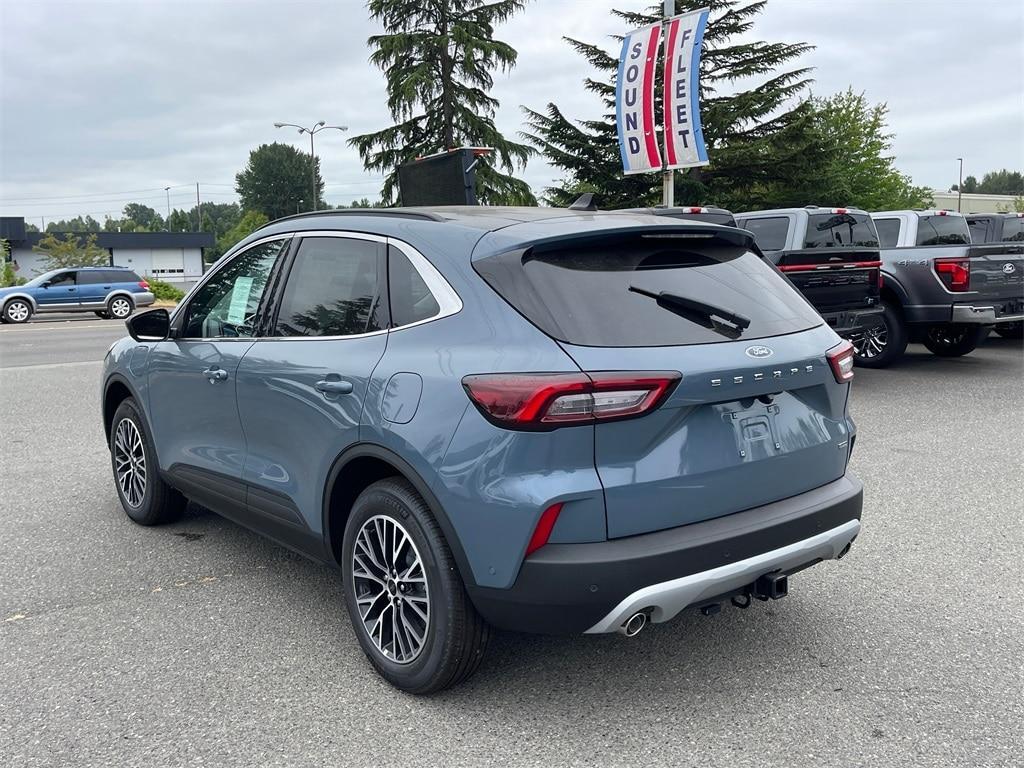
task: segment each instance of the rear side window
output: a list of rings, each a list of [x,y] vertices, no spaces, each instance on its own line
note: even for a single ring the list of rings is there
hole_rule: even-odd
[[[687,233],[675,236],[614,236],[512,252],[473,262],[474,267],[493,288],[529,320],[553,338],[572,344],[613,347],[641,347],[714,343],[738,338],[746,340],[805,330],[821,324],[821,318],[797,291],[751,250],[719,237],[696,237]],[[736,328],[738,318],[750,322],[744,330]]]
[[[883,219],[875,219],[874,222],[880,243],[882,248],[896,248],[899,241],[900,225],[900,220],[896,218],[885,218]]]
[[[1002,242],[1015,242],[1024,241],[1024,218],[1018,217],[1004,219],[1003,223]]]
[[[440,306],[421,276],[404,254],[395,247],[389,247],[388,260],[389,300],[393,327],[403,326],[428,319],[440,313]]]
[[[916,244],[920,246],[950,245],[971,244],[969,229],[965,219],[961,216],[939,215],[925,215],[919,217]]]
[[[109,273],[102,270],[82,270],[79,274],[78,279],[78,283],[82,285],[99,284],[110,282],[107,276]]]
[[[303,238],[289,273],[281,301],[274,336],[346,336],[366,333],[383,329],[386,325],[381,316],[385,310],[381,298],[383,245],[377,242],[351,238],[314,237]]]
[[[835,214],[814,214],[809,216],[804,244],[804,248],[855,247],[878,248],[879,242],[875,227],[869,215],[865,214],[837,213]]]
[[[754,234],[758,246],[764,251],[775,251],[784,249],[786,244],[790,220],[786,217],[769,217],[743,220],[740,226]]]

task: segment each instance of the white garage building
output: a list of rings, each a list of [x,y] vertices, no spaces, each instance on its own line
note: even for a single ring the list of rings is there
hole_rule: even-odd
[[[192,232],[184,233],[156,232],[150,233],[98,232],[96,243],[110,253],[110,264],[131,268],[142,277],[153,277],[186,289],[195,284],[203,273],[203,249],[214,245],[214,237],[212,233]],[[11,217],[0,218],[0,236],[8,241],[11,251],[8,257],[15,267],[17,275],[30,278],[44,270],[42,255],[32,250],[45,235],[40,232],[25,232],[24,219]],[[80,236],[88,233],[57,233],[61,236]]]

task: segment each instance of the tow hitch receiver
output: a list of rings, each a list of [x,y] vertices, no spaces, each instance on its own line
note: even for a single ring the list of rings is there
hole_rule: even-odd
[[[788,595],[788,576],[783,573],[770,573],[760,577],[755,581],[752,592],[754,597],[763,601],[780,599]]]

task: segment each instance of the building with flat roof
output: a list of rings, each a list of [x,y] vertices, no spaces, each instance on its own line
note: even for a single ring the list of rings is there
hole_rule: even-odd
[[[960,200],[961,213],[994,213],[1015,212],[1015,203],[1018,198],[1012,195],[1001,195],[974,193],[963,193]],[[958,200],[958,193],[953,191],[932,190],[934,208],[939,209],[957,210]]]
[[[195,284],[203,273],[203,249],[214,246],[214,234],[202,232],[103,232],[96,233],[97,245],[110,253],[110,265],[127,267],[144,277],[153,277],[186,289]],[[6,259],[11,262],[17,275],[29,279],[44,271],[44,256],[33,249],[47,233],[27,231],[23,217],[0,217],[0,238],[6,239],[11,249]],[[62,237],[84,236],[91,233],[55,233]]]

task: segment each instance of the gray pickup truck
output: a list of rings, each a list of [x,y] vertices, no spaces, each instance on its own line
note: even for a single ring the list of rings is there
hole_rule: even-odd
[[[972,244],[967,220],[961,214],[942,210],[904,210],[872,213],[881,243],[883,323],[866,334],[862,344],[855,344],[857,364],[868,367],[885,367],[900,359],[909,341],[921,342],[936,355],[953,357],[968,354],[983,340],[993,326],[1024,320],[1024,243]]]
[[[881,324],[879,239],[869,213],[858,209],[807,207],[736,213],[736,225],[751,232],[766,258],[777,266],[839,335],[849,340],[857,347],[871,329]]]
[[[995,213],[967,214],[965,217],[969,225],[972,242],[976,244],[991,243],[1005,243],[1024,244],[1024,213]],[[996,324],[995,331],[1005,338],[1024,339],[1024,321]]]

